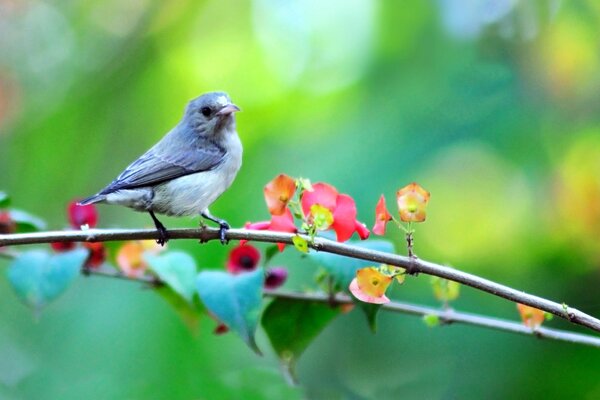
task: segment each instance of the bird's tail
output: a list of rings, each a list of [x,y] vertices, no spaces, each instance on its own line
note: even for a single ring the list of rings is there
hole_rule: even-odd
[[[106,195],[98,194],[91,196],[82,200],[78,202],[78,206],[79,205],[83,206],[96,203],[101,202],[106,200]]]

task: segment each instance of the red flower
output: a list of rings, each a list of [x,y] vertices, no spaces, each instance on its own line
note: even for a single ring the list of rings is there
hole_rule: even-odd
[[[229,273],[238,274],[244,272],[248,272],[256,269],[260,260],[260,252],[253,246],[245,244],[241,244],[231,250],[226,266]]]
[[[264,284],[266,288],[271,289],[275,289],[279,287],[284,284],[287,278],[288,274],[287,270],[282,267],[274,267],[269,269],[266,273],[265,280]]]
[[[16,232],[17,224],[12,218],[9,212],[0,212],[0,234],[8,234]]]
[[[288,203],[293,197],[296,190],[296,184],[294,179],[284,174],[280,174],[266,185],[264,188],[264,195],[269,211],[273,215],[282,215],[285,211]]]
[[[375,222],[374,226],[372,230],[374,234],[380,235],[384,235],[386,228],[386,223],[393,219],[391,215],[387,209],[386,204],[385,198],[382,194],[376,206],[376,211]]]
[[[67,210],[69,222],[73,228],[78,229],[83,225],[87,225],[91,228],[94,228],[96,226],[98,219],[98,214],[96,208],[93,204],[89,205],[82,206],[77,204],[77,201],[73,201],[68,204]]]
[[[370,232],[363,224],[356,220],[357,212],[354,200],[349,196],[345,194],[339,194],[337,190],[332,186],[324,183],[317,183],[313,185],[313,191],[305,191],[302,196],[301,203],[304,214],[307,218],[309,224],[315,224],[319,230],[333,229],[336,233],[338,242],[343,242],[347,240],[356,232],[362,240],[368,238]]]
[[[69,251],[75,248],[77,243],[73,242],[51,242],[50,244],[52,249],[56,252],[64,252]]]
[[[107,253],[103,242],[84,242],[83,246],[91,251],[84,265],[85,268],[98,268],[105,261]]]
[[[289,209],[285,209],[284,213],[281,215],[272,215],[271,221],[262,221],[254,223],[247,223],[245,226],[246,229],[255,230],[266,230],[278,232],[283,232],[296,233],[297,229],[294,223],[294,219]],[[285,243],[277,243],[280,252],[285,248]],[[248,241],[242,240],[240,242],[241,245],[246,243]]]

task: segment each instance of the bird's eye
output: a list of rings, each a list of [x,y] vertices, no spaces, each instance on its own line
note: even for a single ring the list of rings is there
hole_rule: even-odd
[[[207,117],[210,116],[211,112],[211,109],[208,107],[202,107],[200,110],[203,116]]]

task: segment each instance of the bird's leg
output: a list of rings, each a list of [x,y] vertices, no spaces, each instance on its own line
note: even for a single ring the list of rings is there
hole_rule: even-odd
[[[158,220],[153,211],[149,210],[148,212],[152,218],[156,228],[159,234],[159,238],[156,241],[159,245],[164,246],[164,245],[169,239],[167,230],[163,224]]]
[[[219,234],[220,240],[222,244],[226,244],[229,242],[226,238],[225,236],[226,230],[230,229],[230,226],[225,220],[217,218],[210,214],[210,213],[207,208],[206,210],[201,213],[201,216],[206,219],[207,219],[216,223],[220,225]]]

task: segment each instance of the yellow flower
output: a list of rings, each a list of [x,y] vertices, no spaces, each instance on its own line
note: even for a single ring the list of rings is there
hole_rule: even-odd
[[[428,192],[419,185],[413,182],[397,191],[397,201],[400,217],[401,220],[405,222],[423,222],[426,218],[426,206],[430,197],[430,193]]]
[[[385,295],[386,291],[393,279],[392,277],[384,274],[374,267],[369,267],[360,269],[356,272],[356,276],[350,284],[349,288],[353,295],[361,301],[376,304],[382,304],[387,303],[391,300]]]

